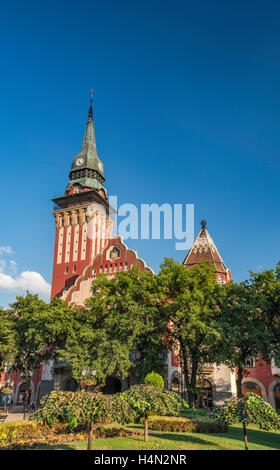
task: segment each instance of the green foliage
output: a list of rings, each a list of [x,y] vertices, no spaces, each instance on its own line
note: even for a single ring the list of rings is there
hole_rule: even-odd
[[[227,432],[227,424],[211,421],[202,421],[192,420],[180,417],[179,418],[160,416],[151,416],[149,419],[149,425],[150,429],[159,431],[172,432],[180,432],[203,433],[223,433]]]
[[[193,405],[194,394],[199,368],[206,362],[215,361],[216,346],[222,337],[216,326],[220,315],[219,307],[225,296],[225,288],[217,284],[213,266],[203,262],[188,270],[184,266],[171,259],[166,259],[158,276],[158,283],[161,294],[161,317],[165,323],[165,330],[166,346],[176,354],[180,354],[184,377],[185,386],[188,391],[189,405]]]
[[[8,361],[10,362],[13,355],[14,348],[15,344],[14,332],[13,327],[13,323],[11,319],[8,311],[0,308],[0,372],[4,372],[5,365]]]
[[[276,290],[280,290],[280,284],[272,270],[257,274],[251,273],[250,280],[239,283],[230,283],[226,288],[226,297],[221,305],[221,316],[217,324],[217,329],[221,335],[221,340],[217,345],[218,354],[221,361],[227,364],[233,369],[238,368],[237,391],[239,397],[242,397],[241,385],[243,376],[246,375],[246,371],[245,362],[247,357],[262,357],[265,361],[269,362],[274,352],[279,350],[280,326],[280,312],[279,301],[280,297]]]
[[[87,384],[99,389],[105,384],[106,378],[110,375],[116,375],[120,377],[125,377],[129,369],[133,367],[139,370],[141,375],[146,368],[148,362],[150,368],[155,356],[160,363],[159,351],[163,349],[163,342],[159,334],[154,334],[158,300],[157,283],[154,275],[149,272],[142,272],[134,266],[129,272],[119,272],[111,280],[100,274],[92,284],[92,295],[85,303],[85,309],[77,309],[73,315],[73,329],[72,334],[68,336],[65,346],[60,352],[60,357],[64,358],[71,367],[73,377],[82,387]],[[138,350],[140,360],[130,361],[130,352]],[[141,354],[142,347],[146,354]]]
[[[188,408],[190,409],[185,409],[181,414],[182,416],[190,419],[200,417],[198,418],[204,417],[202,418],[207,417],[205,410],[204,409]]]
[[[67,304],[59,299],[54,299],[49,305],[38,297],[27,292],[26,296],[18,296],[16,302],[10,305],[11,308],[5,311],[0,310],[0,362],[3,364],[8,364],[10,371],[20,372],[25,379],[27,390],[30,390],[31,384],[31,378],[34,372],[39,369],[42,362],[47,361],[53,356],[57,347],[61,347],[64,343],[67,333],[72,322],[71,311]],[[27,406],[28,394],[25,394],[25,399],[24,410]]]
[[[32,417],[34,420],[48,424],[49,426],[53,426],[57,422],[69,424],[70,429],[73,429],[80,425],[87,425],[99,423],[105,423],[116,422],[123,423],[133,421],[135,415],[128,404],[120,394],[106,396],[101,393],[85,392],[86,391],[72,392],[54,391],[42,398],[39,408],[35,412]]]
[[[41,363],[50,359],[56,347],[61,346],[71,323],[71,312],[66,303],[56,298],[49,305],[38,297],[27,292],[26,296],[17,297],[17,301],[10,305],[10,309],[0,311],[0,359],[5,363],[10,364],[10,370],[20,371],[28,382],[31,376],[39,368]]]
[[[148,385],[136,385],[122,393],[124,399],[134,411],[139,419],[143,417],[154,415],[168,415],[179,416],[182,411],[188,407],[187,403],[176,393],[165,389],[161,389]]]
[[[194,416],[206,416],[206,413],[204,409],[196,408],[190,408],[183,411],[183,416],[185,416],[187,417],[191,415]]]
[[[161,375],[154,372],[148,373],[144,380],[144,384],[151,385],[158,388],[163,389],[164,387],[164,381]]]
[[[214,411],[212,416],[220,422],[230,425],[237,423],[241,423],[246,426],[251,423],[259,426],[263,430],[267,431],[280,429],[280,418],[271,406],[258,395],[254,393],[247,393],[241,398],[234,398],[230,401],[225,403],[222,407]]]

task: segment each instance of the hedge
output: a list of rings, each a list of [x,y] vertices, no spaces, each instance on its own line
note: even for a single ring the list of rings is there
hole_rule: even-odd
[[[163,431],[172,432],[179,432],[202,433],[227,433],[227,425],[213,421],[205,421],[193,420],[180,417],[179,418],[160,416],[150,416],[149,419],[149,426],[151,430]]]

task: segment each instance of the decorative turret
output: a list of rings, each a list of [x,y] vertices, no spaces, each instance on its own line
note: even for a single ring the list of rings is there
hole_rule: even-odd
[[[185,258],[183,262],[187,269],[195,266],[203,260],[214,265],[215,270],[217,277],[218,282],[222,283],[231,281],[231,277],[230,270],[227,268],[222,259],[215,244],[206,228],[207,221],[202,219],[201,224],[201,229],[197,237],[188,253]]]
[[[99,158],[97,152],[93,116],[92,99],[93,91],[91,90],[91,95],[90,106],[88,114],[88,119],[81,149],[78,155],[74,157],[71,171],[69,176],[70,180],[66,189],[66,195],[70,192],[72,187],[78,188],[81,187],[81,190],[90,189],[103,190],[106,196],[106,191],[104,187],[105,178],[104,177],[104,168],[103,164]]]

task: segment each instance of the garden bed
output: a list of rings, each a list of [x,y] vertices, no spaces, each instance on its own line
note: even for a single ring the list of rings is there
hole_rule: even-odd
[[[70,432],[68,425],[58,423],[51,427],[39,423],[35,423],[31,421],[24,421],[26,422],[10,423],[0,426],[0,449],[5,450],[31,448],[43,445],[56,444],[77,441],[82,441],[86,439],[87,434],[86,430],[80,427],[75,430]],[[99,439],[142,435],[143,432],[134,429],[132,430],[121,427],[111,427],[97,426],[93,434],[93,439]]]

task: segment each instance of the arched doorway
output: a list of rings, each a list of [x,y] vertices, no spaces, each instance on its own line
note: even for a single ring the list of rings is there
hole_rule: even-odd
[[[275,403],[275,409],[278,414],[280,414],[280,383],[279,383],[275,385],[273,391]]]
[[[202,379],[197,385],[197,391],[195,400],[196,404],[196,408],[200,408],[209,409],[213,408],[213,402],[212,387],[211,382],[205,379]]]
[[[173,392],[180,393],[180,384],[179,380],[177,376],[174,376],[172,380],[171,389]]]
[[[32,393],[30,389],[29,392],[26,391],[27,387],[26,382],[22,382],[24,383],[20,384],[18,391],[17,399],[17,403],[16,404],[21,406],[24,405],[26,393],[27,394],[28,392],[28,397],[27,403],[29,406],[30,402],[31,394]]]
[[[106,385],[102,388],[102,392],[105,394],[113,394],[121,392],[121,381],[115,377],[111,376],[108,376],[106,380]]]
[[[250,392],[255,393],[262,397],[262,392],[260,386],[254,382],[248,381],[246,381],[242,383],[242,394],[248,393]]]
[[[67,378],[64,384],[64,390],[67,391],[75,392],[77,389],[77,385],[76,381],[72,378],[68,378],[68,380]]]

